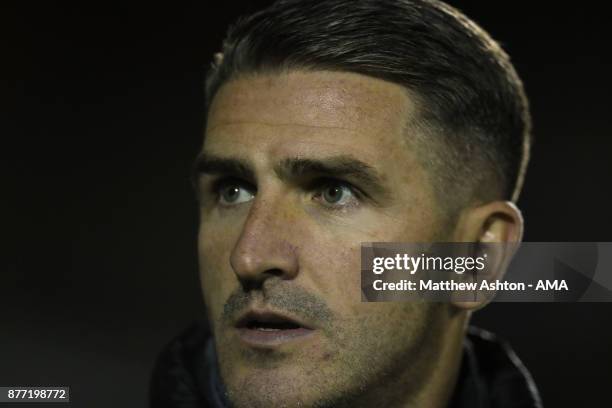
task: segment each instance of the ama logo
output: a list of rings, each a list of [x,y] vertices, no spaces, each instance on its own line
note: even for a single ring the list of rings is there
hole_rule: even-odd
[[[538,282],[535,290],[552,290],[556,291],[563,290],[569,290],[567,283],[565,280],[538,280]]]

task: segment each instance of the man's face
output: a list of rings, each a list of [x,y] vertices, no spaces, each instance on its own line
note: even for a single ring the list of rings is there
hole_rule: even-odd
[[[400,86],[357,74],[322,71],[292,71],[288,73],[245,76],[225,84],[218,92],[209,111],[205,140],[199,165],[200,214],[199,253],[202,286],[208,315],[213,329],[221,376],[235,406],[320,406],[348,401],[352,397],[410,377],[413,388],[425,376],[439,342],[443,318],[439,308],[419,303],[362,303],[360,284],[360,243],[386,241],[419,242],[432,241],[441,228],[433,190],[412,146],[409,119],[418,115],[413,99]]]

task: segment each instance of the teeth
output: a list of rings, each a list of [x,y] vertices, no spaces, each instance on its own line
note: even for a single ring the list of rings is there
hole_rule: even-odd
[[[264,331],[277,331],[281,329],[272,328],[258,327],[257,330]]]

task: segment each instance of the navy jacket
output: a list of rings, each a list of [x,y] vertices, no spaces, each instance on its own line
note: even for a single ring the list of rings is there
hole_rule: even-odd
[[[448,408],[542,408],[536,387],[529,373],[507,343],[499,340],[492,334],[480,329],[470,328],[464,344],[464,353],[457,384]],[[225,406],[216,378],[216,369],[210,360],[214,360],[210,335],[204,325],[196,324],[177,337],[160,353],[153,372],[150,391],[150,408],[221,408]]]

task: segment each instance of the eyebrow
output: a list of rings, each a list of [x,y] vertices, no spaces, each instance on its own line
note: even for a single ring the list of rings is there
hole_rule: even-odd
[[[249,163],[241,159],[235,158],[224,158],[202,153],[200,153],[197,157],[194,163],[192,173],[192,180],[195,181],[200,174],[222,175],[229,175],[252,181],[255,179],[255,173],[252,167]]]
[[[363,184],[378,191],[384,191],[384,184],[376,169],[366,163],[351,156],[341,155],[320,159],[298,158],[288,158],[281,161],[274,169],[279,178],[284,179],[290,179],[301,178],[318,175],[328,177],[347,178]]]
[[[316,176],[335,178],[343,178],[359,183],[373,192],[385,197],[390,194],[378,171],[370,165],[349,155],[339,155],[320,159],[304,158],[297,157],[284,159],[274,166],[274,172],[282,180],[293,180]],[[255,181],[255,173],[253,168],[248,162],[238,158],[224,158],[202,153],[196,159],[194,165],[193,180],[196,180],[198,175],[203,174],[229,175],[251,181]]]

